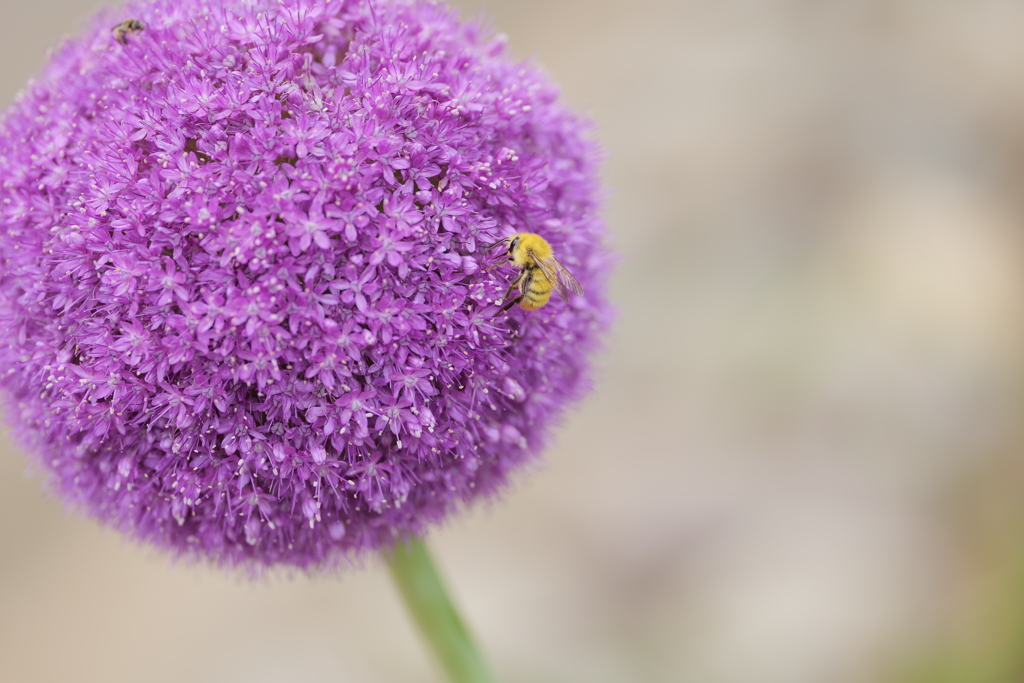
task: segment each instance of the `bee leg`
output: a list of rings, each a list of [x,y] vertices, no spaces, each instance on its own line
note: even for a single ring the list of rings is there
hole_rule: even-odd
[[[511,260],[510,258],[505,258],[495,263],[490,267],[485,270],[485,272],[488,272],[503,265]]]
[[[507,302],[503,305],[502,310],[507,312],[513,306],[523,300],[532,283],[532,272],[528,269],[524,269],[516,279],[511,284],[508,291],[505,296],[508,297],[517,286],[520,292],[518,296]]]
[[[502,298],[503,301],[507,299],[517,287],[519,287],[522,282],[524,277],[525,271],[523,271],[510,285]]]
[[[514,298],[506,303],[502,308],[502,310],[507,312],[509,310],[515,305],[519,303],[523,300],[524,296],[523,294],[520,294]]]

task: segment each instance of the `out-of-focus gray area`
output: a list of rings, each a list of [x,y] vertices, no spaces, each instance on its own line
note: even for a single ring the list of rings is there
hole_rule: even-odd
[[[465,0],[464,13],[485,12],[519,56],[536,58],[561,85],[567,101],[594,118],[607,151],[608,221],[622,259],[611,287],[620,315],[592,397],[569,416],[545,464],[499,504],[475,510],[430,538],[437,557],[501,680],[510,683],[857,683],[910,680],[951,681],[1012,680],[1024,649],[1024,552],[1024,455],[1024,3],[997,0],[784,2],[724,1]],[[65,512],[25,472],[24,459],[9,445],[0,454],[0,680],[16,682],[197,683],[312,681],[437,683],[440,679],[378,565],[329,578],[277,577],[253,583],[209,568],[180,566]],[[98,4],[90,0],[4,1],[0,11],[0,101],[7,103],[42,63],[45,49],[78,26]]]

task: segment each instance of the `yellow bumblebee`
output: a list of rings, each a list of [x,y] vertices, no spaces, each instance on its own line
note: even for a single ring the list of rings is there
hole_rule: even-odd
[[[112,29],[113,37],[119,42],[126,45],[128,42],[128,34],[138,32],[144,30],[144,25],[141,21],[134,19],[129,19],[120,23]]]
[[[552,246],[542,237],[534,233],[520,232],[485,247],[488,251],[501,244],[507,245],[507,257],[491,266],[490,270],[509,262],[521,269],[519,275],[510,285],[503,299],[502,310],[506,311],[516,304],[527,310],[535,310],[543,306],[549,301],[553,289],[563,300],[568,301],[568,291],[579,295],[583,295],[583,288],[573,275],[558,261],[554,258]],[[509,300],[509,298],[518,287],[519,294]]]

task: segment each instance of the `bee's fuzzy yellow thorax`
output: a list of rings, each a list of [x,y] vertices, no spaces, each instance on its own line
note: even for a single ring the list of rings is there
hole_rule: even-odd
[[[534,259],[542,260],[551,258],[553,251],[549,243],[538,234],[522,232],[515,235],[510,239],[511,251],[511,257],[514,265],[521,268],[529,265],[533,265]]]

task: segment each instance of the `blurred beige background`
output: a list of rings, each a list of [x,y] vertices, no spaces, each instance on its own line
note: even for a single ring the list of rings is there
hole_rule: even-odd
[[[535,56],[563,86],[568,101],[595,117],[608,150],[608,219],[623,257],[612,292],[622,314],[602,366],[600,390],[568,420],[542,471],[531,473],[506,501],[453,522],[431,538],[435,553],[501,680],[507,683],[849,683],[904,681],[1024,681],[1024,264],[1024,3],[997,0],[885,1],[464,0],[466,14],[485,10],[519,56]],[[8,445],[0,453],[0,680],[13,682],[200,683],[311,681],[437,683],[440,679],[379,566],[326,578],[283,577],[252,583],[204,567],[178,566],[64,511],[24,474],[24,460]],[[72,30],[99,4],[91,0],[0,0],[0,100],[5,104],[40,66],[46,49]]]

